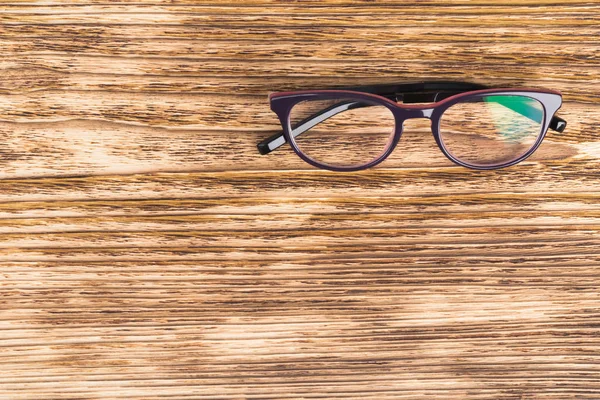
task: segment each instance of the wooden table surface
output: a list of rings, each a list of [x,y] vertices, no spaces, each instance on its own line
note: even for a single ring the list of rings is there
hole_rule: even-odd
[[[485,0],[376,2],[355,0],[315,1],[65,0],[6,0],[0,7],[0,179],[0,399],[425,399],[600,399],[600,2],[593,0]],[[278,130],[278,122],[268,106],[267,93],[280,90],[423,80],[455,79],[495,85],[543,87],[562,91],[565,100],[560,115],[570,123],[565,134],[551,133],[535,157],[521,165],[497,172],[477,172],[451,165],[437,149],[426,121],[408,121],[402,141],[391,158],[373,171],[343,174],[312,169],[287,148],[263,157],[256,152],[255,143]]]

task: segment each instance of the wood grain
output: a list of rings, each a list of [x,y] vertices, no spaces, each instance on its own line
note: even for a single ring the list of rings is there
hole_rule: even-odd
[[[239,4],[226,0],[114,0],[11,0],[0,5],[0,317],[0,399],[425,399],[600,399],[600,57],[600,4],[593,1],[567,0],[435,0],[374,2],[359,0],[303,1],[247,0]],[[544,87],[563,91],[564,103],[559,114],[570,122],[565,134],[550,133],[535,157],[520,165],[497,172],[476,172],[454,166],[438,151],[426,121],[407,121],[401,143],[389,160],[372,170],[347,175],[312,169],[286,148],[264,157],[257,154],[255,143],[280,129],[265,97],[271,91],[422,80],[457,79],[495,85]]]

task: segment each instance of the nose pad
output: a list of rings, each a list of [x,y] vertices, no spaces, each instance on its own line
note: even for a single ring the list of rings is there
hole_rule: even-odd
[[[394,131],[389,135],[385,148],[386,149],[390,147],[394,141],[396,131],[398,128],[397,126]]]
[[[390,134],[386,143],[386,147],[385,148],[386,150],[392,147],[395,147],[398,143],[402,134],[404,120],[400,120],[396,119],[394,129]]]

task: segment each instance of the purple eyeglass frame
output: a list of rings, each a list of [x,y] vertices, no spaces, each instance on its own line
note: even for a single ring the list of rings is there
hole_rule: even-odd
[[[347,172],[367,169],[375,166],[385,160],[393,151],[401,138],[404,120],[417,118],[427,118],[431,120],[431,127],[434,138],[442,153],[455,164],[472,169],[481,170],[492,170],[512,166],[530,157],[541,144],[548,130],[563,132],[566,127],[566,121],[554,115],[562,105],[562,96],[558,91],[528,88],[489,88],[476,84],[460,82],[420,82],[395,85],[377,85],[335,90],[313,90],[273,93],[269,95],[271,109],[277,114],[282,126],[282,131],[260,142],[257,146],[261,154],[268,154],[288,141],[297,155],[306,162],[318,168],[334,171]],[[471,164],[454,157],[444,144],[440,134],[440,123],[443,113],[455,104],[484,97],[491,94],[528,97],[539,101],[543,108],[542,130],[531,148],[524,154],[509,161],[498,164],[484,165]],[[341,111],[326,109],[298,123],[293,130],[290,124],[290,113],[295,104],[308,100],[324,100],[340,98],[367,102],[372,105],[386,106],[394,116],[395,124],[393,135],[387,146],[377,158],[363,165],[335,166],[319,162],[304,154],[296,143],[294,137],[302,133],[328,118],[350,108],[352,103],[340,103]],[[309,127],[294,135],[290,133],[302,125],[309,125]],[[433,104],[408,104],[406,103],[429,103]],[[404,101],[401,106],[397,101]]]

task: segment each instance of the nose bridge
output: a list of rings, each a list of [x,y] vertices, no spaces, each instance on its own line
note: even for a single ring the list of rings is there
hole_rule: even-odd
[[[433,112],[433,108],[414,108],[402,108],[400,115],[402,120],[414,119],[419,118],[424,118],[431,119]]]

